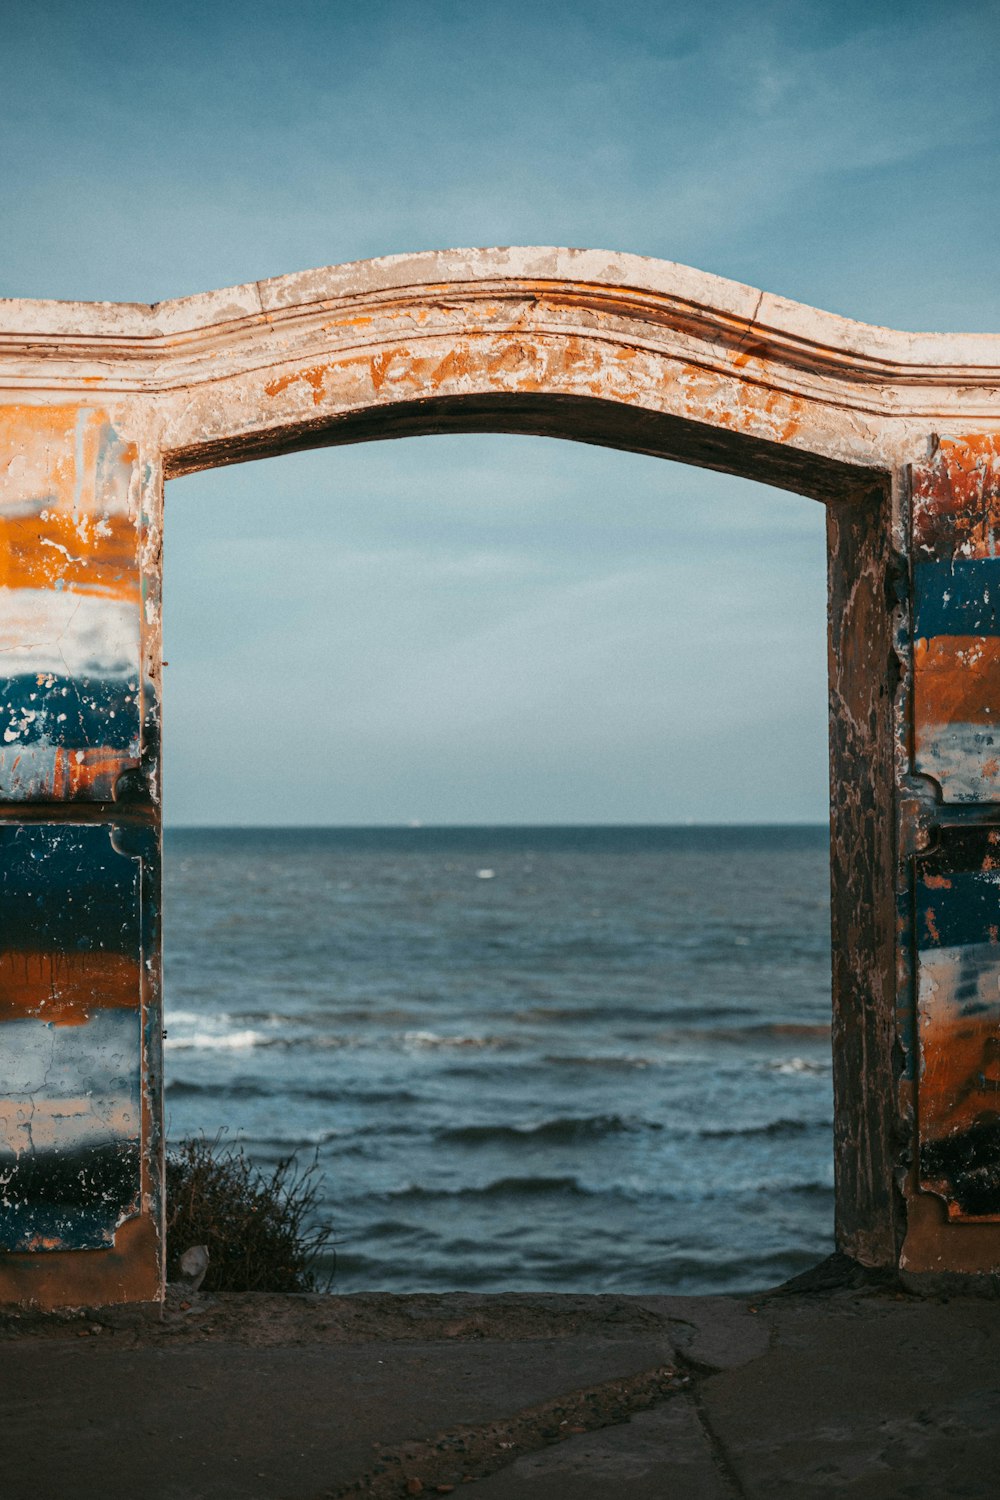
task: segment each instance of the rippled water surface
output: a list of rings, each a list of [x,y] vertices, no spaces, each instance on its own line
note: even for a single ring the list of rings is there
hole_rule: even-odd
[[[317,1147],[338,1245],[335,1290],[725,1291],[777,1283],[832,1249],[832,1203],[828,872],[826,829],[415,829],[398,830],[175,830],[168,834],[165,879],[168,1130],[171,1138],[226,1126],[261,1163]]]

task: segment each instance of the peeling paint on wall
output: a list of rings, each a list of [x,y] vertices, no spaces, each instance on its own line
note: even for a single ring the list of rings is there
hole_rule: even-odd
[[[913,468],[913,579],[915,610],[914,634],[915,769],[938,782],[944,803],[1000,802],[1000,473],[1000,438],[975,434],[962,439],[941,439],[931,462]]]
[[[91,1249],[111,1244],[118,1226],[139,1209],[141,1109],[141,945],[139,861],[116,850],[110,826],[52,824],[0,825],[0,908],[3,914],[0,986],[0,1251]]]
[[[915,904],[917,960],[918,1075],[917,1079],[918,1179],[921,1187],[943,1199],[949,1221],[1000,1221],[1000,828],[993,805],[1000,800],[1000,442],[988,433],[936,440],[930,461],[912,467],[914,634],[914,770],[937,786],[941,810],[928,821],[928,848],[916,858]],[[966,808],[974,821],[964,825],[948,809]]]
[[[917,860],[917,939],[919,947],[918,1015],[920,1054],[919,1098],[920,1172],[922,1187],[944,1198],[951,1219],[1000,1219],[1000,829],[946,826],[939,831],[935,847]]]
[[[140,730],[139,591],[133,445],[122,443],[103,412],[81,406],[0,406],[0,686],[0,798],[10,801],[112,800],[118,776],[138,762]]]

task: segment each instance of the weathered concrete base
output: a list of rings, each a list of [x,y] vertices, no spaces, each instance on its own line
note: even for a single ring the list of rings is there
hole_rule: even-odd
[[[1000,1420],[1000,1300],[915,1298],[834,1266],[835,1273],[758,1299],[517,1296],[230,1297],[171,1304],[160,1322],[126,1308],[73,1316],[10,1315],[0,1322],[0,1462],[5,1500],[142,1493],[149,1500],[266,1500],[448,1493],[451,1485],[489,1500],[651,1500],[675,1495],[686,1500],[826,1500],[833,1494],[864,1500],[995,1495],[995,1450]]]
[[[156,1227],[150,1216],[141,1216],[120,1227],[113,1247],[108,1250],[0,1255],[0,1308],[12,1305],[26,1305],[45,1310],[74,1305],[105,1306],[122,1303],[159,1305],[162,1292]]]
[[[727,1500],[732,1492],[717,1469],[694,1403],[688,1398],[679,1397],[653,1409],[637,1413],[628,1422],[570,1438],[561,1443],[518,1458],[513,1463],[476,1484],[472,1495],[481,1500],[580,1500],[584,1497],[627,1497],[631,1500],[660,1500],[674,1496],[690,1500]]]

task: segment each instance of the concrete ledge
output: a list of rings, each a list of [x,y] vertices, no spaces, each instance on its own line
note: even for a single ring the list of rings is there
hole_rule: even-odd
[[[914,1297],[893,1286],[846,1286],[809,1291],[789,1287],[754,1298],[507,1296],[200,1297],[172,1301],[158,1320],[122,1308],[72,1315],[8,1314],[0,1323],[1,1452],[5,1500],[140,1493],[149,1500],[269,1500],[449,1493],[453,1486],[497,1500],[605,1500],[675,1495],[691,1500],[917,1497],[992,1497],[1000,1388],[995,1352],[1000,1332],[1000,1304],[995,1299]]]

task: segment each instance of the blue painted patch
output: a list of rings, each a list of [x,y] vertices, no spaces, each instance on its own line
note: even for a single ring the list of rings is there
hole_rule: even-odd
[[[916,563],[914,570],[915,636],[920,639],[929,639],[939,635],[1000,636],[1000,558],[960,558],[942,561]]]
[[[0,941],[3,951],[74,953],[103,950],[139,957],[140,939],[139,861],[119,853],[112,843],[113,830],[106,825],[0,824]]]
[[[115,1231],[122,1219],[138,1212],[140,1193],[140,1149],[137,1139],[84,1145],[74,1150],[45,1150],[16,1157],[0,1151],[0,1246],[7,1253],[56,1248],[99,1249],[113,1244]]]
[[[992,934],[1000,933],[1000,840],[997,829],[944,827],[939,829],[937,846],[918,859],[916,895],[918,947],[923,950],[988,943]]]
[[[118,678],[81,678],[43,674],[25,674],[0,680],[0,741],[13,748],[41,743],[73,749],[104,748],[139,754],[140,707],[138,681]]]
[[[1000,930],[1000,887],[996,875],[992,878],[979,874],[957,873],[952,875],[950,888],[934,888],[918,885],[918,945],[921,951],[989,942],[989,929]]]

